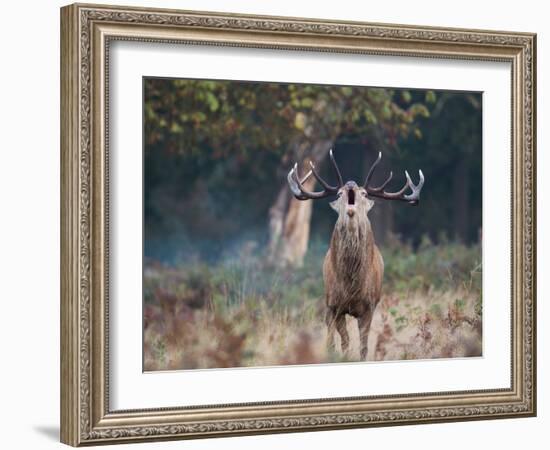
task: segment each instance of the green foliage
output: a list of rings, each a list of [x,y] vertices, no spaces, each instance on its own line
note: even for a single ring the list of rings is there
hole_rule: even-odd
[[[460,311],[462,311],[465,309],[466,303],[464,299],[456,299],[454,303],[455,308]]]
[[[329,138],[333,140],[343,132],[369,135],[373,135],[372,125],[381,125],[385,132],[387,145],[394,145],[396,134],[406,136],[413,131],[412,125],[417,117],[427,117],[429,111],[422,103],[414,99],[409,91],[349,86],[314,85],[149,78],[144,81],[146,152],[159,147],[169,152],[185,155],[201,153],[208,157],[219,159],[233,152],[244,153],[245,158],[252,151],[267,151],[283,155],[288,151],[290,142],[301,135],[311,140]]]
[[[407,317],[405,316],[397,316],[399,317],[395,317],[395,321],[396,329],[398,332],[402,331],[408,324],[409,322]]]
[[[480,290],[482,281],[481,272],[481,249],[479,245],[467,245],[455,242],[444,245],[436,245],[426,236],[416,251],[408,244],[402,242],[392,236],[382,249],[385,265],[385,282],[390,284],[390,289],[402,290],[429,289],[440,289],[445,286],[452,286],[453,289],[474,287]],[[455,302],[461,304],[462,300]]]
[[[427,92],[426,90],[425,99],[426,103],[435,103],[437,98],[435,92],[430,90],[428,90]]]

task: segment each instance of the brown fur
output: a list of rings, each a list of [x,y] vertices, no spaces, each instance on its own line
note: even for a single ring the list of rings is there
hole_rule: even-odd
[[[384,265],[382,257],[376,245],[367,214],[374,202],[368,198],[364,189],[349,181],[340,191],[340,197],[331,205],[339,214],[332,236],[329,249],[325,257],[323,268],[326,304],[326,323],[328,327],[328,346],[334,348],[334,328],[341,335],[342,351],[346,352],[349,346],[349,338],[346,327],[345,314],[351,315],[357,319],[360,337],[360,356],[363,361],[367,358],[368,336],[373,315],[376,307],[380,300]],[[354,190],[355,204],[349,205],[349,190]]]

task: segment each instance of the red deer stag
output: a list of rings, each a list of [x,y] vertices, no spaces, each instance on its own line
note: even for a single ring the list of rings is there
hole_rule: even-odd
[[[386,192],[385,189],[392,178],[392,171],[380,187],[371,187],[370,183],[375,169],[381,159],[381,152],[370,169],[363,185],[359,186],[353,181],[344,182],[331,150],[329,154],[333,169],[338,180],[338,186],[331,186],[319,176],[314,165],[310,162],[311,169],[303,178],[299,177],[296,163],[287,176],[291,192],[298,200],[319,199],[331,196],[338,196],[330,205],[338,214],[328,251],[324,259],[323,274],[325,287],[326,313],[326,324],[328,328],[328,348],[334,348],[334,327],[341,336],[342,351],[346,352],[349,346],[349,340],[345,317],[347,313],[358,320],[360,340],[360,358],[366,360],[368,344],[368,336],[374,311],[380,300],[384,266],[383,259],[375,241],[369,219],[367,214],[374,204],[373,198],[404,201],[412,205],[417,205],[424,182],[423,172],[419,170],[420,181],[416,186],[405,170],[406,182],[402,189],[396,192]],[[311,192],[305,189],[303,184],[312,174],[324,190],[316,192]]]

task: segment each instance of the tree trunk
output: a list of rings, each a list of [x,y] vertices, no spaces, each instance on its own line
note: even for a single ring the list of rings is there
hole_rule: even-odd
[[[301,267],[308,247],[313,200],[300,201],[293,198],[285,178],[284,183],[279,192],[273,205],[269,211],[269,229],[268,262],[279,267]],[[331,147],[332,141],[321,140],[311,145],[307,141],[295,142],[291,154],[297,155],[296,159],[300,161],[301,175],[305,175],[306,162],[311,161],[317,165],[327,153]],[[315,180],[312,176],[303,184],[307,190],[313,190],[315,186]]]
[[[268,253],[267,257],[270,264],[276,264],[278,255],[278,251],[281,241],[283,230],[285,223],[285,217],[291,197],[291,193],[286,184],[283,184],[274,203],[269,210],[269,236]]]
[[[294,198],[291,198],[284,222],[284,226],[279,250],[280,266],[301,267],[308,248],[313,201],[301,201]],[[315,185],[315,180],[313,177],[304,182],[304,188],[311,191]]]

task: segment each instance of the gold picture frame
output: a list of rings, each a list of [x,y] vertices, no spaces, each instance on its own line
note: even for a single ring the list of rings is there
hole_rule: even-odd
[[[61,8],[61,441],[73,446],[155,440],[306,431],[361,427],[534,416],[536,412],[536,112],[536,34],[526,33],[426,27],[216,13],[75,4]],[[125,40],[335,52],[510,62],[512,69],[511,153],[512,157],[512,324],[511,385],[509,389],[326,399],[147,410],[113,411],[109,408],[108,367],[108,213],[108,74],[109,44],[115,40]]]

